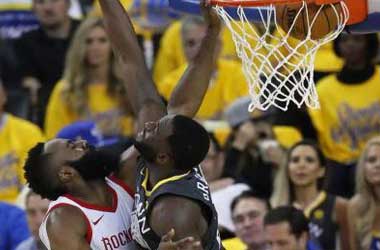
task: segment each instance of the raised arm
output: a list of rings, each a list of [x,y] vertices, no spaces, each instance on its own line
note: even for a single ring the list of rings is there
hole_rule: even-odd
[[[157,120],[166,114],[166,109],[156,89],[149,71],[144,60],[143,54],[137,40],[135,32],[130,19],[127,13],[118,0],[100,0],[101,9],[104,15],[106,30],[116,55],[118,57],[123,69],[125,77],[125,83],[128,97],[138,121],[139,127],[140,128],[148,121]]]
[[[215,58],[217,45],[221,28],[221,21],[211,6],[207,5],[206,0],[201,0],[201,8],[203,16],[208,26],[206,35],[203,39],[201,46],[194,60],[190,62],[178,85],[174,90],[170,98],[168,105],[168,114],[181,114],[190,117],[194,117],[202,103],[204,97],[208,88],[213,72],[215,69]]]

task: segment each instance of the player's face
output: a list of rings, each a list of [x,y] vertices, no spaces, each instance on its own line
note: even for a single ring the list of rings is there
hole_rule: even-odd
[[[264,242],[264,232],[263,219],[267,211],[266,205],[261,201],[257,199],[252,198],[248,198],[242,200],[238,202],[232,214],[232,219],[236,230],[235,231],[237,237],[241,239],[245,244],[249,246],[253,246],[262,245]]]
[[[70,5],[70,1],[66,0],[33,0],[33,10],[36,15],[42,26],[51,29],[60,27],[68,17],[68,12]]]
[[[291,233],[290,226],[288,222],[281,222],[281,223],[270,225],[266,225],[264,231],[265,242],[267,246],[266,250],[305,250],[306,248],[307,237],[305,233],[298,238],[293,234]]]
[[[34,237],[38,237],[39,228],[43,221],[43,219],[48,209],[48,208],[50,201],[46,199],[42,199],[39,195],[34,194],[30,196],[29,197],[26,204],[26,211],[29,228],[31,230],[32,234]]]
[[[71,168],[65,171],[71,171],[71,173],[77,173],[76,176],[80,175],[83,180],[88,181],[103,179],[111,173],[113,166],[111,166],[119,163],[119,156],[108,152],[104,150],[95,149],[95,147],[88,145],[86,141],[82,140],[71,141],[69,140],[61,140],[53,142],[53,145],[48,145],[46,153],[53,147],[52,161],[53,161],[52,165],[59,171],[65,166]]]
[[[316,151],[311,146],[305,145],[300,145],[295,148],[291,151],[289,158],[288,169],[289,177],[294,186],[303,186],[316,185],[318,179],[324,176],[324,168],[320,166],[320,162]]]
[[[52,155],[52,160],[54,165],[64,164],[69,161],[74,161],[78,160],[85,155],[85,153],[89,151],[89,147],[88,143],[84,140],[74,140],[58,139],[54,139],[47,142],[46,141],[44,153]]]
[[[368,149],[367,154],[365,160],[365,164],[364,169],[365,173],[365,177],[367,181],[370,185],[380,185],[380,145],[378,144],[372,144]]]
[[[339,49],[343,58],[348,62],[355,63],[366,63],[367,47],[367,41],[365,36],[363,35],[356,35],[342,34],[340,39],[339,42]]]
[[[172,134],[173,128],[172,124],[172,120],[174,116],[166,116],[158,121],[150,122],[145,123],[142,131],[138,133],[136,140],[135,146],[143,157],[147,160],[152,162],[160,151],[168,154],[170,154],[170,147],[167,140],[170,135]]]
[[[86,39],[86,60],[87,64],[91,67],[95,67],[107,64],[109,62],[111,54],[111,46],[105,31],[103,27],[97,26],[90,31]]]

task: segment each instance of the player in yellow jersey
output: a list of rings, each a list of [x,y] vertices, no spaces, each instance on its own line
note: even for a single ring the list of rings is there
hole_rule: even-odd
[[[14,202],[25,183],[23,175],[22,167],[28,150],[38,142],[40,142],[44,140],[42,133],[37,126],[27,121],[7,113],[3,110],[6,100],[6,94],[1,82],[0,80],[0,200],[10,202]]]

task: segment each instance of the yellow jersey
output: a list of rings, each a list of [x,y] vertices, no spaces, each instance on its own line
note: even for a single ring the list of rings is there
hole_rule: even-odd
[[[327,157],[332,160],[343,163],[350,163],[357,160],[366,142],[372,137],[380,134],[380,93],[379,89],[380,77],[380,68],[376,67],[373,76],[365,82],[357,84],[345,84],[339,81],[336,75],[331,75],[324,78],[318,83],[317,88],[320,104],[320,109],[316,110],[309,110],[309,112],[312,122],[318,133],[318,138],[321,148]]]
[[[102,83],[92,84],[88,85],[88,102],[87,102],[89,114],[85,116],[81,116],[70,108],[62,97],[62,92],[65,86],[65,82],[61,79],[56,85],[53,90],[48,103],[45,120],[45,131],[47,138],[54,138],[62,128],[74,122],[82,120],[95,120],[102,123],[102,119],[105,120],[111,118],[114,123],[115,119],[120,123],[122,134],[127,135],[131,135],[133,132],[133,121],[131,116],[122,115],[117,98],[109,96],[106,89],[106,84]]]
[[[161,39],[160,46],[157,56],[156,61],[154,66],[153,77],[156,83],[161,82],[165,78],[167,74],[176,69],[187,62],[184,52],[181,36],[181,29],[182,25],[180,21],[176,21],[171,24],[167,29]],[[229,28],[224,27],[221,33],[222,39],[222,48],[221,57],[224,59],[230,59],[239,62],[236,52],[235,45],[232,38],[232,35],[228,29]],[[251,46],[255,46],[253,43]]]
[[[333,49],[333,41],[323,45],[317,50],[315,57],[314,66],[315,71],[324,72],[337,72],[341,70],[343,66],[343,60],[336,55]],[[281,46],[279,49],[282,55],[276,53],[277,56],[280,56],[277,58],[284,58],[289,55],[289,51],[287,46]],[[288,37],[287,42],[291,48],[296,48],[301,41],[291,37]],[[304,58],[300,58],[298,54],[289,58],[289,61],[293,64],[297,65],[299,63],[296,61]],[[301,46],[297,51],[302,54],[306,54],[305,46]],[[273,35],[274,37],[278,38],[284,35],[280,32],[276,30]],[[273,64],[278,63],[277,59],[271,56],[271,60]],[[273,39],[271,42],[272,45],[276,45],[278,41],[277,39]],[[315,46],[311,43],[306,43],[306,46],[311,47]]]
[[[27,121],[6,113],[0,117],[0,192],[0,201],[14,202],[25,183],[23,167],[29,149],[39,142],[44,142],[44,137],[40,129],[35,125]]]
[[[246,245],[238,238],[237,237],[235,238],[224,240],[222,242],[223,247],[224,245],[225,250],[246,250],[248,249]]]
[[[248,95],[248,86],[239,64],[235,63],[234,61],[224,60],[219,60],[217,64],[217,69],[207,91],[202,104],[196,116],[198,118],[204,120],[212,118],[222,111],[237,98]],[[158,89],[161,95],[168,99],[186,69],[187,65],[183,65],[171,73],[158,85]]]

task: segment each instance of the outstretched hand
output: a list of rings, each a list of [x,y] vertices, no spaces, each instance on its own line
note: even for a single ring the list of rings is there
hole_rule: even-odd
[[[219,32],[221,28],[221,21],[219,17],[215,11],[209,3],[209,0],[201,0],[200,2],[201,12],[203,16],[203,17],[211,30],[212,29],[214,31]]]
[[[156,250],[202,250],[201,244],[199,241],[195,241],[193,237],[187,237],[183,239],[176,241],[172,240],[175,234],[175,233],[174,229],[171,229],[168,233],[163,236],[162,236],[160,244],[158,249]]]

